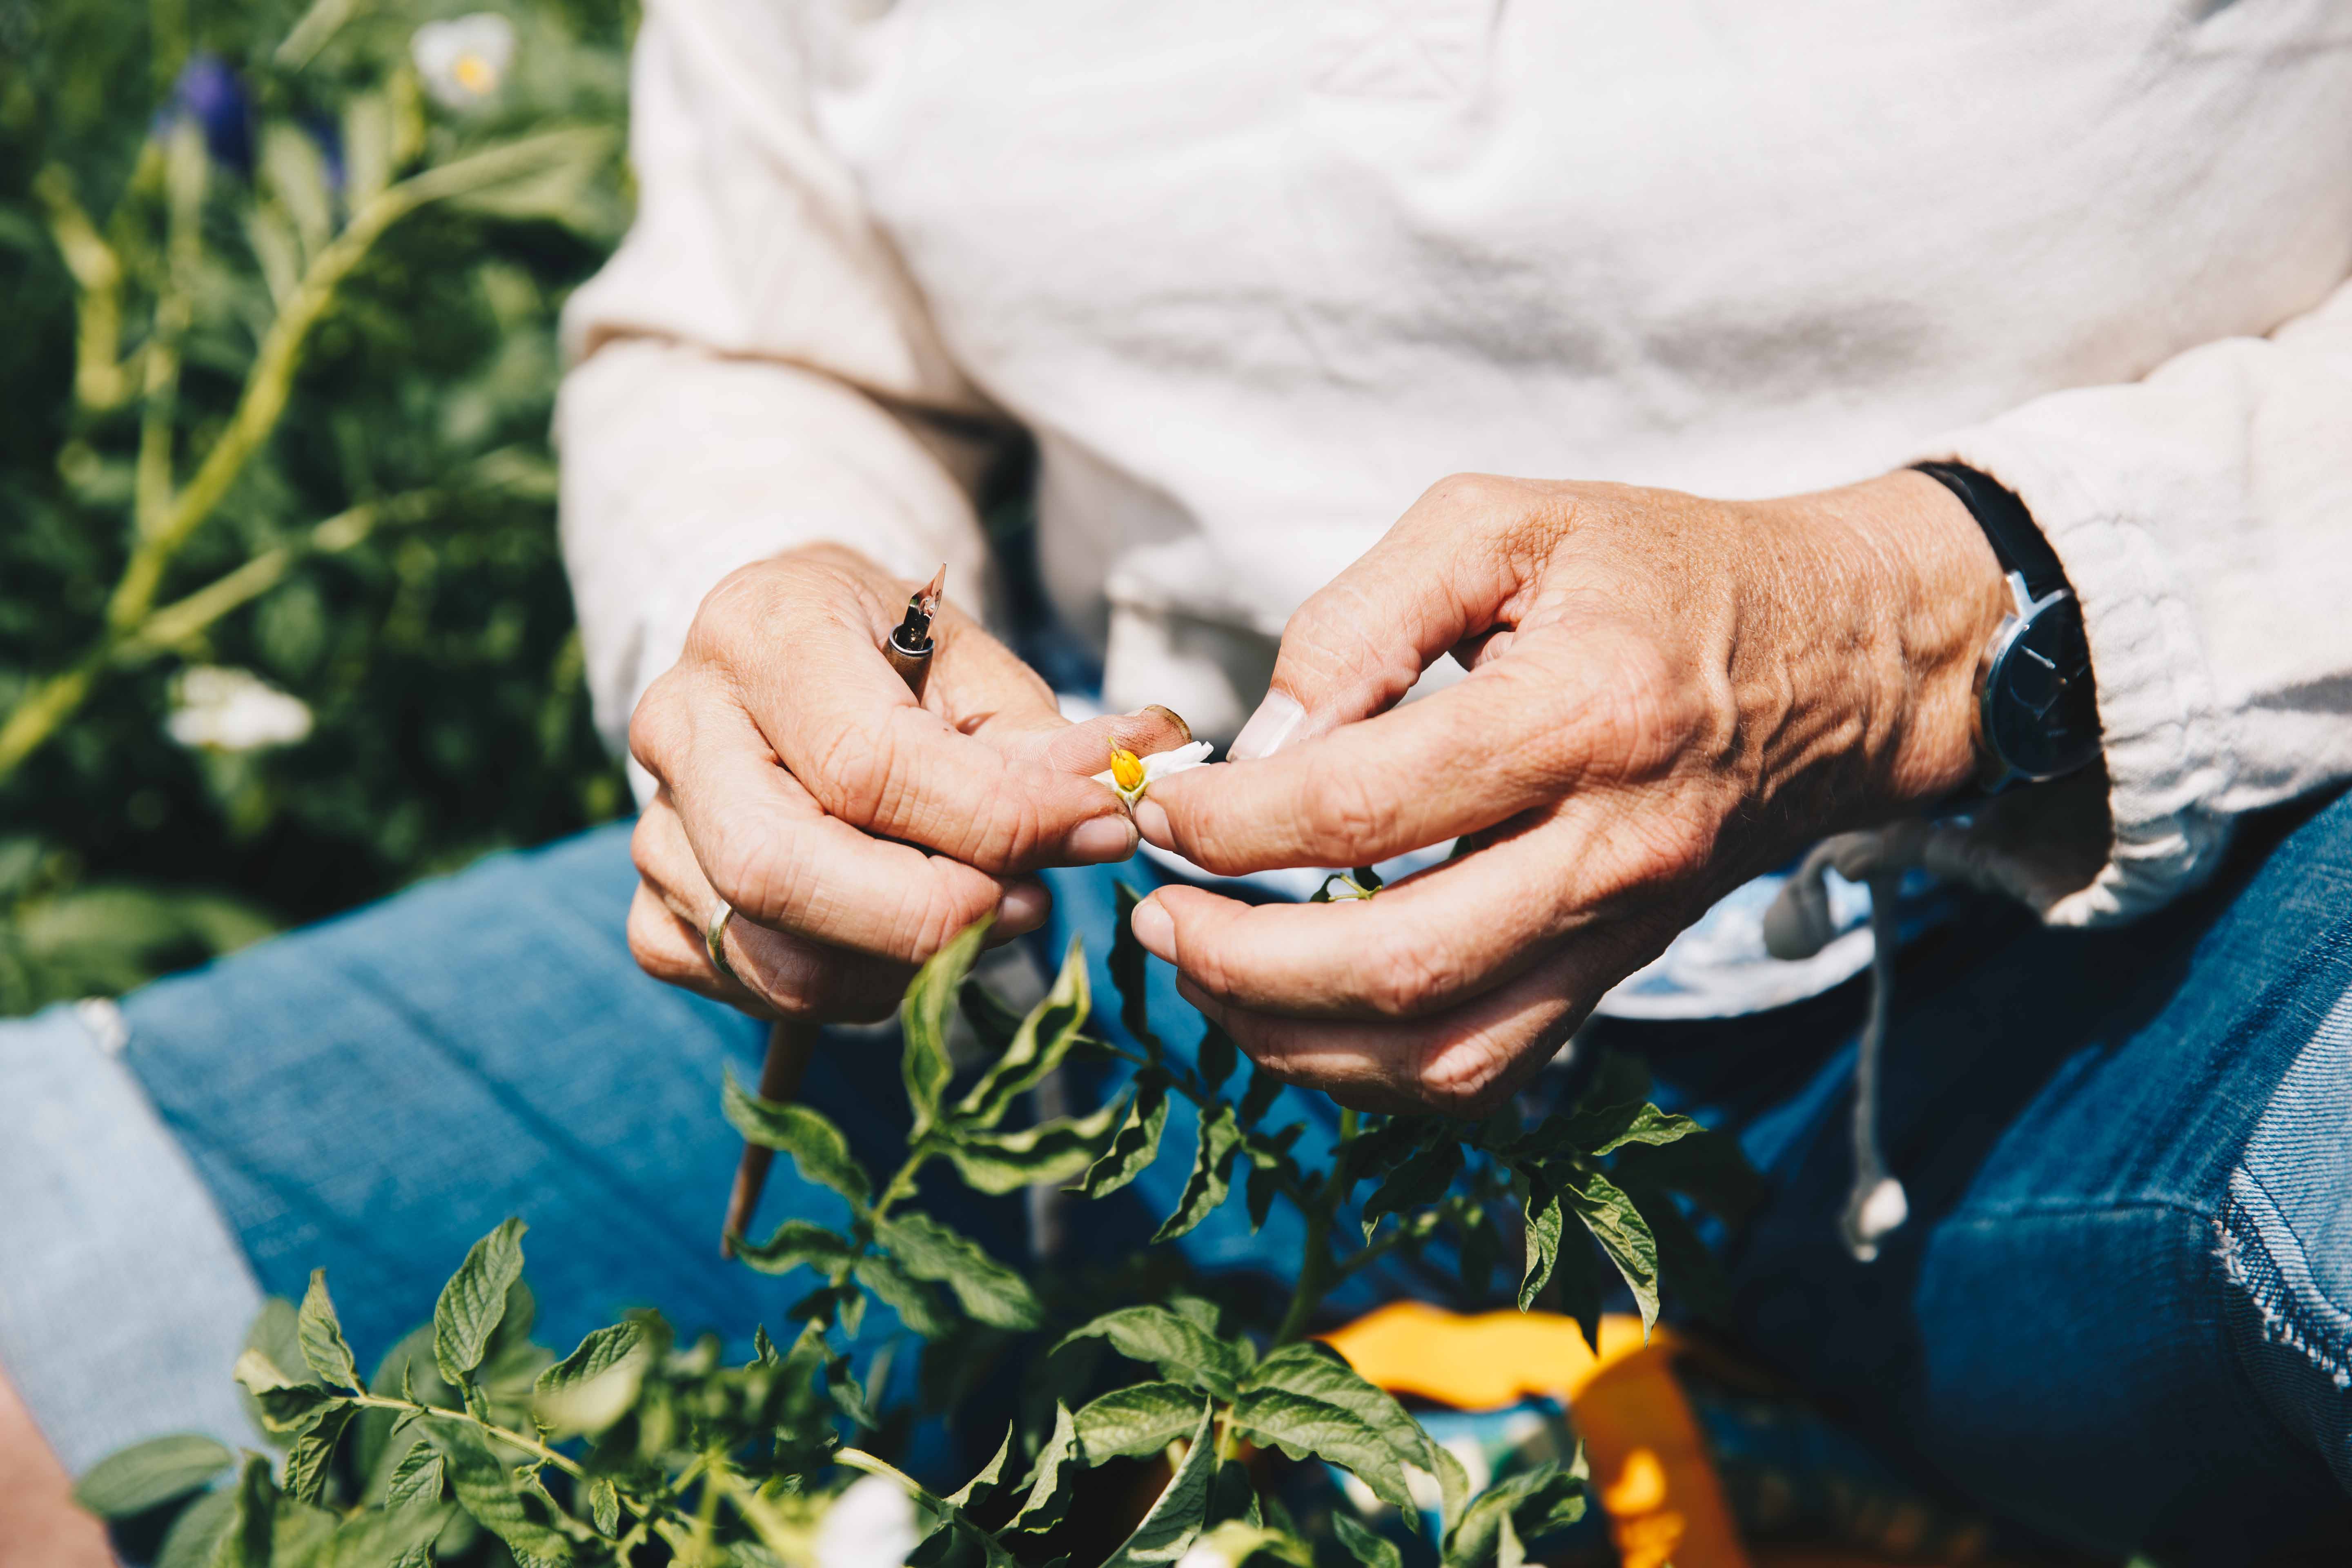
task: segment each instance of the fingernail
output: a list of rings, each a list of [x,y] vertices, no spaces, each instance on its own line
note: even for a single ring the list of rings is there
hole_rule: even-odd
[[[1277,690],[1269,691],[1227,750],[1227,761],[1255,760],[1272,755],[1292,738],[1307,716],[1305,709],[1294,699]]]
[[[1172,725],[1181,733],[1184,742],[1190,743],[1194,737],[1188,721],[1171,709],[1160,704],[1149,704],[1128,716],[1139,718],[1157,714]]]
[[[1136,826],[1124,812],[1093,818],[1079,825],[1070,835],[1066,847],[1073,859],[1085,863],[1107,863],[1127,859],[1134,851],[1138,837]]]
[[[1018,936],[1038,929],[1044,924],[1051,910],[1051,895],[1042,884],[1033,881],[1021,881],[1007,888],[1000,901],[998,919],[991,936]]]
[[[1132,917],[1132,929],[1137,941],[1150,953],[1171,963],[1175,962],[1175,935],[1172,919],[1156,899],[1147,899],[1136,906]]]
[[[1147,797],[1135,806],[1133,816],[1137,827],[1145,840],[1161,848],[1173,849],[1172,831],[1168,815],[1161,805]]]

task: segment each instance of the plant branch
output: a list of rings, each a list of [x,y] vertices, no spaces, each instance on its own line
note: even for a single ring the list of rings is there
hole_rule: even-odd
[[[494,1424],[479,1421],[467,1412],[372,1394],[345,1395],[350,1403],[362,1407],[389,1409],[429,1418],[451,1419],[471,1425],[499,1442],[530,1454],[543,1462],[553,1465],[576,1480],[588,1480],[588,1472],[575,1461],[539,1441]]]

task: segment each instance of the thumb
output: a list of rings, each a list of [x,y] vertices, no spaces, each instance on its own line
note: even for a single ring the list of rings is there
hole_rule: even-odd
[[[1472,477],[1444,481],[1423,497],[1377,544],[1300,606],[1286,626],[1268,693],[1227,750],[1230,761],[1251,761],[1386,710],[1404,695],[1430,665],[1458,645],[1493,628],[1496,614],[1518,587],[1518,575],[1506,553],[1485,546],[1486,530],[1478,526],[1500,509],[1483,494],[1491,482]]]

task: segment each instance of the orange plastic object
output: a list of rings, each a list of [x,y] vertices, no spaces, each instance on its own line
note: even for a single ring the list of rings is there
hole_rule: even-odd
[[[1572,1320],[1552,1314],[1502,1311],[1466,1317],[1416,1301],[1386,1305],[1326,1338],[1358,1372],[1379,1386],[1467,1410],[1498,1409],[1528,1396],[1556,1397],[1570,1406],[1591,1467],[1594,1491],[1607,1512],[1624,1568],[1750,1568],[1691,1411],[1671,1370],[1672,1335],[1658,1330],[1645,1346],[1637,1317],[1604,1315],[1597,1357]]]

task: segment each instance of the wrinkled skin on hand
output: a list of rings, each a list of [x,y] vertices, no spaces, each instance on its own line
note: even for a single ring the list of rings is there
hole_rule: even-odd
[[[1156,784],[1136,815],[1145,837],[1222,874],[1279,867],[1363,865],[1461,836],[1464,852],[1366,900],[1253,907],[1196,888],[1163,889],[1137,910],[1138,938],[1181,970],[1181,987],[1265,1068],[1364,1109],[1481,1112],[1549,1060],[1606,989],[1655,955],[1714,900],[1827,834],[1892,819],[1956,789],[1972,772],[1972,672],[2008,599],[1996,559],[1964,507],[1931,479],[1907,470],[1843,489],[1751,504],[1619,486],[1458,477],[1432,488],[1370,552],[1298,610],[1286,626],[1268,706],[1234,749],[1244,759]],[[1426,667],[1451,650],[1472,673],[1426,700],[1395,706]]]
[[[971,921],[995,910],[999,940],[1038,927],[1050,909],[1038,868],[1125,859],[1137,831],[1115,793],[1088,777],[1107,767],[1113,745],[1153,752],[1190,739],[1181,720],[1165,709],[1071,724],[1042,679],[950,601],[940,607],[925,697],[919,703],[879,650],[914,588],[847,549],[819,545],[736,571],[703,600],[679,662],[651,686],[632,718],[631,750],[661,787],[640,818],[632,847],[642,880],[628,918],[631,951],[648,973],[761,1016],[814,1022],[880,1018],[894,1009],[915,967]],[[712,966],[702,934],[721,897],[738,910],[725,938],[732,980]]]

